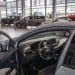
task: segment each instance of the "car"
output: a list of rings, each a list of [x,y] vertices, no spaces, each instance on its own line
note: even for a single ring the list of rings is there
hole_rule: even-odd
[[[12,38],[4,32],[0,31],[0,34],[7,38],[8,38],[8,40],[0,41],[0,74],[3,75],[7,75],[5,74],[10,75],[75,75],[75,23],[66,22],[64,23],[51,23],[51,25],[41,26],[31,31],[28,31],[28,32],[24,34],[19,37],[15,38]]]
[[[75,21],[75,15],[73,14],[65,16],[62,17],[58,17],[57,19],[54,20],[56,21],[63,22],[74,21]]]
[[[45,16],[26,16],[28,17],[24,17],[17,21],[15,21],[15,28],[27,28],[27,26],[40,26],[41,23],[45,21]]]
[[[6,18],[2,18],[1,21],[1,27],[5,26],[6,24],[10,26],[10,24],[14,24],[14,20],[15,21],[17,17],[21,17],[19,16],[7,16]]]
[[[75,14],[72,14],[64,17],[67,19],[70,19],[71,21],[75,21]]]

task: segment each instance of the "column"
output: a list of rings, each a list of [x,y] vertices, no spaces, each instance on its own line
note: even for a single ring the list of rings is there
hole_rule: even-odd
[[[18,16],[18,0],[16,0],[16,12]]]
[[[45,21],[47,17],[47,9],[46,11],[47,7],[47,0],[43,1],[45,2]]]
[[[7,16],[7,1],[6,3],[6,18]]]
[[[32,0],[30,0],[30,16],[32,16]]]
[[[25,16],[25,4],[24,0],[21,0],[22,5],[21,3],[22,7],[22,16]]]
[[[52,21],[53,21],[57,18],[55,17],[56,15],[56,0],[53,0],[53,10],[52,17]]]
[[[67,0],[65,0],[65,17],[67,13]]]

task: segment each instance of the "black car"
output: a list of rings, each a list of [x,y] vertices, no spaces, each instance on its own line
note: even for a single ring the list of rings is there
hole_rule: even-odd
[[[12,38],[5,33],[1,31],[0,30],[0,34],[6,36],[9,40],[4,41],[0,43],[0,74],[3,75],[75,75],[75,27],[74,23],[54,23],[49,26],[41,27],[32,31],[30,31],[17,38],[12,39]]]
[[[15,19],[18,17],[21,17],[19,16],[9,16],[5,18],[2,18],[1,21],[1,26],[5,26],[6,24],[10,26],[10,24],[14,24]]]
[[[19,20],[16,20],[15,23],[15,28],[26,28],[28,26],[38,26],[43,22],[45,21],[45,16],[27,16],[29,17],[25,17]]]

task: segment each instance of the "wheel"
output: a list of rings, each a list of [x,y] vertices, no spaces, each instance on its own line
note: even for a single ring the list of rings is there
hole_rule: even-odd
[[[36,26],[39,26],[40,24],[41,23],[37,23]]]
[[[15,24],[15,29],[18,28],[20,28],[20,24]]]

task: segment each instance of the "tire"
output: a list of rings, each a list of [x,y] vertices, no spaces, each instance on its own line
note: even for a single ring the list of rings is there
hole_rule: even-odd
[[[18,28],[21,28],[21,24],[18,24]]]
[[[21,26],[20,24],[15,24],[15,29],[18,28],[22,27]]]
[[[34,26],[40,26],[41,23],[38,23]]]
[[[14,25],[15,31],[17,28],[16,24],[15,23]]]

